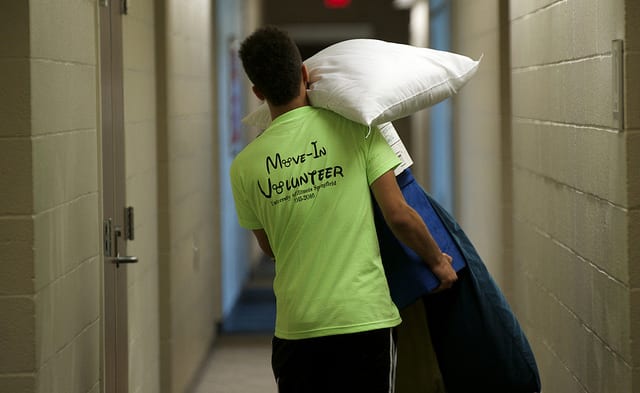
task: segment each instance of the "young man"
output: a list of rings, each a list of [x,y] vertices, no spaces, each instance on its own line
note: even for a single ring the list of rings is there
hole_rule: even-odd
[[[296,46],[287,34],[273,27],[266,27],[256,31],[241,44],[240,56],[257,98],[267,100],[273,123],[237,156],[231,167],[231,181],[240,225],[253,231],[262,250],[276,260],[276,276],[274,281],[277,309],[272,365],[280,392],[364,392],[371,393],[392,391],[395,365],[392,329],[402,321],[390,297],[379,253],[371,197],[372,192],[388,224],[398,238],[414,249],[441,280],[441,289],[450,287],[457,277],[450,264],[450,258],[441,252],[418,214],[405,203],[392,171],[400,162],[378,131],[353,122],[329,111],[309,106],[306,94],[308,74]]]

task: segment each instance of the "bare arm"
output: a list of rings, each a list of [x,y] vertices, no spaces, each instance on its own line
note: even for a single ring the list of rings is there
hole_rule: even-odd
[[[457,279],[457,275],[451,264],[451,257],[443,253],[431,235],[426,225],[418,213],[410,206],[406,202],[397,183],[393,171],[389,171],[373,182],[371,188],[374,196],[383,214],[385,221],[397,238],[416,252],[438,278],[442,282],[438,290],[449,288]]]
[[[257,240],[260,247],[264,253],[272,258],[275,258],[274,254],[270,245],[266,232],[262,229],[257,229],[259,230],[254,230],[252,231]]]

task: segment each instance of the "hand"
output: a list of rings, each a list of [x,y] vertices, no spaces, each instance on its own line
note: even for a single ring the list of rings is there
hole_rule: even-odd
[[[434,293],[439,292],[451,288],[458,278],[456,272],[452,266],[452,257],[445,253],[442,253],[440,258],[438,260],[436,265],[431,268],[432,271],[440,281],[440,286],[431,292]]]

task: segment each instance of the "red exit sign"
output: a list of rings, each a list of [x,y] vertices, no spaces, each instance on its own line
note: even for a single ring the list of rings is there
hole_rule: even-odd
[[[324,4],[326,8],[344,8],[350,5],[351,1],[352,0],[324,0]]]

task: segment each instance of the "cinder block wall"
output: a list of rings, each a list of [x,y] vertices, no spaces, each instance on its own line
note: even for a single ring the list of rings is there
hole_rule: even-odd
[[[215,324],[220,315],[220,253],[218,216],[219,202],[217,183],[217,134],[214,124],[215,91],[213,54],[213,5],[207,1],[164,0],[164,26],[161,33],[163,57],[161,87],[166,102],[158,112],[159,126],[158,145],[159,177],[160,199],[159,243],[161,323],[162,380],[161,391],[183,392],[191,381],[207,354],[215,332]],[[156,7],[163,6],[156,2]]]
[[[454,116],[454,167],[455,215],[476,247],[494,278],[504,291],[508,291],[511,282],[508,276],[512,251],[511,200],[511,165],[509,88],[509,74],[503,63],[503,47],[509,40],[500,34],[501,7],[499,0],[455,0],[451,2],[452,51],[477,59],[483,57],[478,71],[472,80],[453,98]]]
[[[638,204],[638,110],[638,5],[632,0],[606,0],[526,1],[510,1],[513,126],[513,170],[515,283],[516,305],[534,348],[542,374],[544,391],[569,393],[638,391],[638,326]],[[615,39],[626,39],[626,53],[627,124],[623,132],[616,130],[612,112],[612,70],[611,41]]]
[[[140,263],[128,267],[130,392],[186,392],[207,355],[215,333],[215,324],[220,314],[220,271],[217,178],[215,154],[217,140],[214,120],[215,86],[213,80],[212,5],[203,1],[191,2],[142,0],[130,3],[129,12],[123,19],[125,126],[126,147],[127,204],[135,207],[136,239],[129,243],[128,253],[139,257]]]
[[[640,3],[633,0],[625,0],[625,57],[624,61],[625,73],[625,115],[627,186],[628,191],[627,195],[628,223],[629,271],[631,314],[631,328],[632,384],[633,391],[640,390],[640,245],[640,177],[637,172],[640,167],[640,109],[640,56]]]
[[[159,262],[158,229],[159,217],[157,137],[158,131],[156,106],[159,98],[156,87],[156,27],[154,2],[150,0],[140,0],[129,3],[128,14],[123,17],[123,75],[124,93],[126,204],[135,208],[135,239],[128,242],[127,254],[139,257],[139,263],[127,266],[129,339],[129,392],[160,393],[160,339]]]
[[[31,134],[30,81],[29,8],[25,2],[4,2],[0,7],[0,36],[12,35],[14,40],[0,40],[0,125],[0,314],[4,316],[0,320],[0,386],[10,390],[31,392],[35,389],[36,377],[35,318],[34,257],[33,178],[33,159]]]
[[[50,2],[38,0],[0,3],[0,223],[0,392],[41,393],[98,392],[102,389],[101,364],[103,355],[101,330],[102,268],[100,253],[100,174],[99,151],[97,2],[81,0]],[[130,392],[184,392],[207,353],[215,331],[215,322],[220,312],[216,172],[213,156],[216,141],[213,118],[212,12],[210,3],[142,0],[130,3],[129,12],[123,19],[127,204],[136,206],[136,239],[129,243],[129,253],[140,257],[140,264],[128,266]]]
[[[7,392],[99,392],[101,350],[99,224],[96,56],[96,8],[92,2],[72,0],[64,2],[3,2],[0,6],[0,102],[0,296],[0,387]]]

